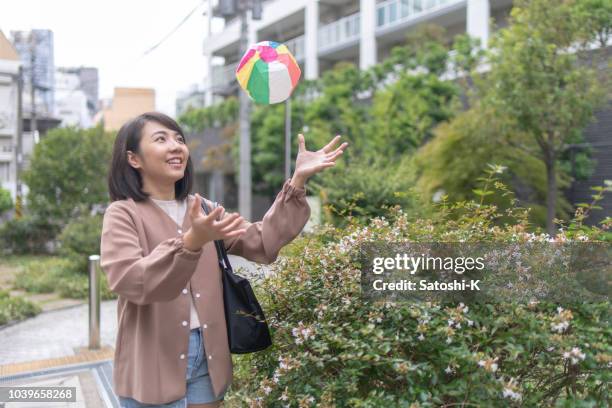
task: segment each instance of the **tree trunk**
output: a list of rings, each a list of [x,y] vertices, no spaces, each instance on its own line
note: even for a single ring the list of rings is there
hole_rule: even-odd
[[[555,235],[556,229],[553,220],[556,214],[557,188],[557,184],[555,168],[555,157],[549,150],[545,155],[547,175],[547,214],[546,221],[547,233],[551,236]]]

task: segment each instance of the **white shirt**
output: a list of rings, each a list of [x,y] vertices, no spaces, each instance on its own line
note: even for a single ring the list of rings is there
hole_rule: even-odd
[[[187,204],[187,200],[177,201],[179,200],[161,200],[150,198],[156,204],[170,216],[176,223],[178,227],[182,226],[183,222],[184,215],[186,211]],[[200,325],[199,319],[196,311],[194,303],[193,296],[191,296],[190,319],[190,329],[198,328]]]

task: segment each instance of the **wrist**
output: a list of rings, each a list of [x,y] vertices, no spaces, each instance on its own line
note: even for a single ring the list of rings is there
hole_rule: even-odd
[[[191,228],[183,235],[183,246],[187,249],[191,251],[198,251],[206,242],[206,241],[196,238]]]
[[[306,177],[299,174],[295,174],[291,177],[290,184],[290,185],[296,188],[304,188],[307,179]]]

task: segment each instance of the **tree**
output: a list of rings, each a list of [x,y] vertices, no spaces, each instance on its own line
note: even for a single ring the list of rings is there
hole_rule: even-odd
[[[535,148],[535,143],[529,135],[517,132],[507,119],[496,114],[495,110],[475,101],[470,109],[457,115],[454,119],[437,127],[434,132],[436,136],[416,153],[416,162],[418,174],[417,190],[426,200],[439,199],[444,193],[450,202],[459,202],[473,198],[473,191],[479,188],[479,180],[486,172],[490,164],[495,164],[505,167],[506,171],[498,176],[514,193],[523,207],[529,206],[531,210],[529,214],[531,223],[538,225],[544,224],[546,219],[546,208],[542,204],[546,199],[546,174],[543,162],[532,155],[527,154],[521,149],[511,146],[503,141],[512,136],[514,143]],[[501,211],[513,206],[511,195],[492,194],[486,197],[486,204],[495,204]],[[557,204],[559,213],[569,210],[572,206],[562,197]],[[569,177],[560,173],[560,182],[563,187],[569,185]],[[499,223],[507,221],[500,218]]]
[[[73,218],[90,212],[96,204],[102,204],[108,202],[107,175],[112,151],[113,135],[104,132],[102,126],[90,129],[60,128],[51,130],[35,147],[30,167],[24,174],[24,180],[29,187],[28,200],[28,209],[32,214],[45,219],[61,228]]]
[[[507,143],[536,157],[544,163],[546,171],[547,189],[546,205],[547,213],[546,221],[547,231],[551,234],[555,232],[554,221],[556,214],[559,185],[557,180],[558,162],[569,140],[575,140],[592,117],[594,108],[602,101],[604,87],[597,80],[597,75],[594,69],[580,63],[577,52],[582,44],[588,43],[584,38],[584,30],[580,27],[584,22],[584,14],[579,12],[574,2],[561,0],[519,0],[511,12],[510,25],[493,39],[493,50],[489,53],[491,69],[479,85],[484,105],[493,107],[497,113],[513,120],[513,125],[518,132],[528,135],[535,141],[535,148],[526,147],[509,138]]]

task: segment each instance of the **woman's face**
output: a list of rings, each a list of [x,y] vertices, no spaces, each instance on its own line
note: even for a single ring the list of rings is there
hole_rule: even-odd
[[[148,121],[143,128],[139,146],[140,150],[138,155],[128,150],[128,161],[132,167],[136,168],[141,174],[144,180],[151,182],[174,183],[183,178],[189,155],[189,151],[182,136],[178,133],[156,122]]]

